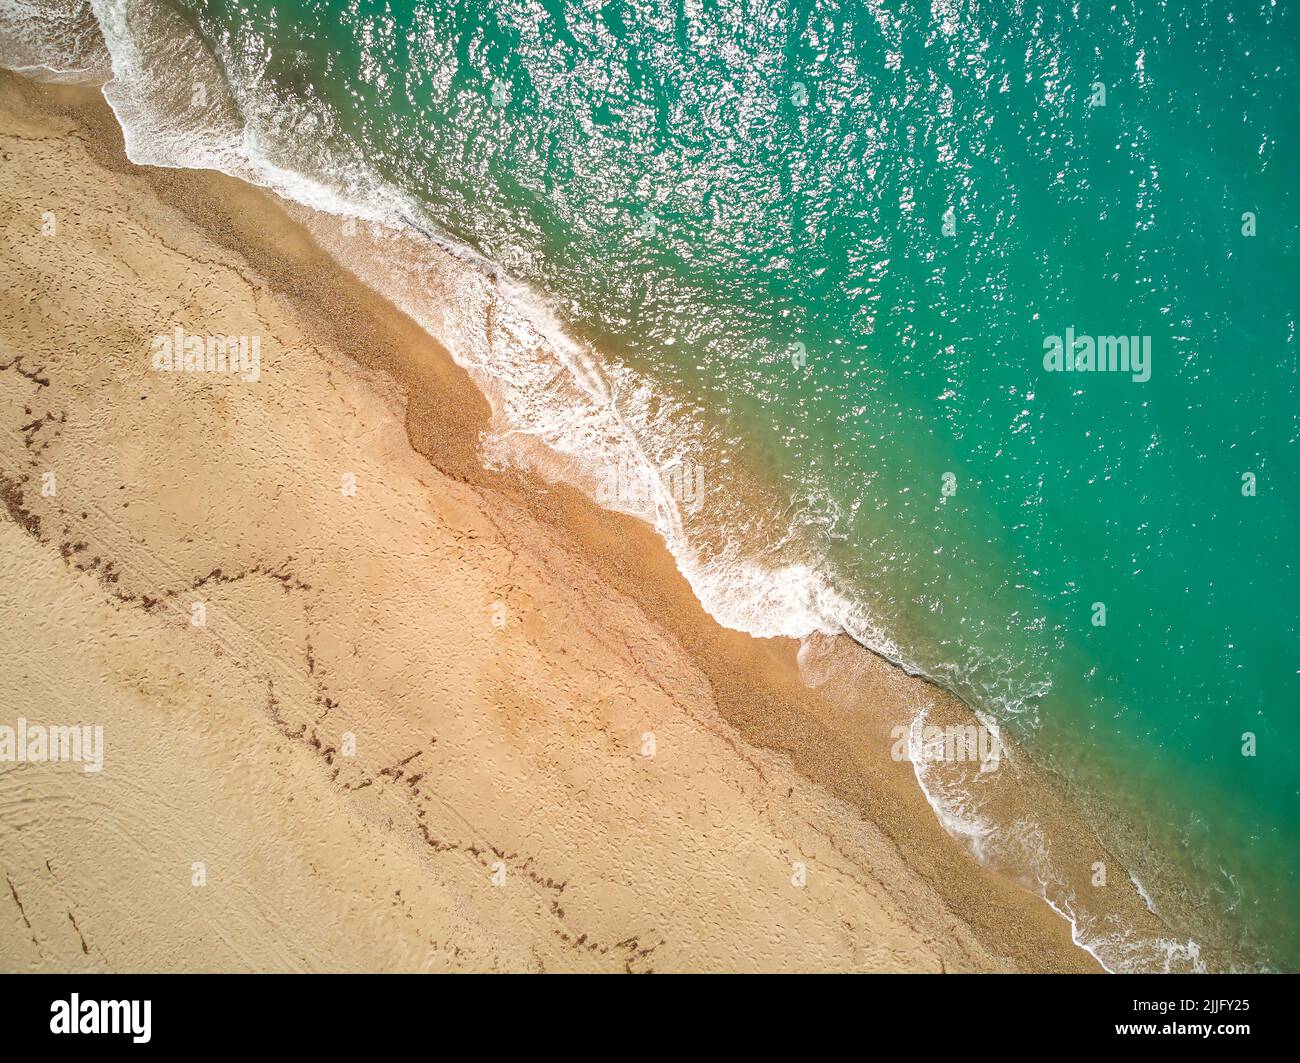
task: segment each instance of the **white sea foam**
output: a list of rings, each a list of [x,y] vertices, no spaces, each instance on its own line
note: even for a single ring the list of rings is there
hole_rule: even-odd
[[[0,0],[0,65],[36,80],[100,84],[110,75],[109,58],[88,0]]]
[[[988,845],[996,830],[995,826],[979,812],[970,792],[943,786],[936,777],[935,762],[925,755],[922,738],[929,711],[928,707],[920,710],[912,722],[908,740],[908,754],[918,784],[944,829],[952,836],[966,842],[975,857],[984,862],[988,857]]]
[[[1153,914],[1158,914],[1153,900],[1146,889],[1137,877],[1130,872],[1129,877],[1132,884],[1138,893],[1147,909]]]
[[[917,714],[909,730],[908,752],[918,784],[946,832],[965,843],[979,862],[1012,873],[1071,925],[1072,942],[1092,955],[1107,972],[1169,972],[1201,973],[1206,969],[1196,940],[1137,933],[1113,914],[1096,912],[1078,893],[1056,858],[1046,829],[1030,814],[1009,823],[998,820],[986,811],[976,784],[960,773],[952,773],[949,766],[924,755],[922,737],[931,707],[925,706]],[[1152,900],[1140,882],[1130,874],[1130,879],[1149,912],[1156,914]],[[1002,742],[995,720],[977,711],[976,718]],[[1003,755],[1009,762],[1014,755],[1006,750]]]

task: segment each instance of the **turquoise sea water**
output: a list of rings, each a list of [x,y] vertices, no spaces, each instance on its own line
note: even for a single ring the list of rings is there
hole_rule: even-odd
[[[493,363],[507,376],[552,340],[586,353],[567,372],[603,371],[595,398],[616,411],[616,431],[570,411],[587,458],[698,461],[709,504],[671,519],[678,554],[707,604],[726,621],[765,634],[837,627],[955,689],[1080,795],[1080,808],[1112,810],[1128,828],[1108,838],[1166,918],[1179,965],[1300,967],[1300,633],[1297,617],[1300,397],[1297,369],[1300,23],[1285,3],[745,3],[377,2],[373,0],[176,0],[91,3],[109,44],[129,150],[157,163],[202,164],[204,122],[219,95],[241,131],[207,160],[316,202],[370,203],[489,263],[547,323]],[[1045,340],[1073,334],[1149,338],[1149,373],[1047,370]],[[556,432],[544,410],[568,402],[552,368],[532,377],[520,368],[512,410],[537,438]],[[777,491],[777,506],[757,515],[730,498],[724,454],[758,465]],[[212,66],[186,65],[166,43],[179,26],[197,34]],[[1199,904],[1217,918],[1179,922]]]

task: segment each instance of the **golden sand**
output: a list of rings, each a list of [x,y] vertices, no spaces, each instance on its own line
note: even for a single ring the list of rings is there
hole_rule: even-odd
[[[857,653],[853,704],[823,696],[800,682],[793,643],[752,639],[720,628],[700,607],[649,528],[599,509],[575,492],[480,466],[477,443],[489,411],[469,381],[427,334],[332,262],[268,195],[218,174],[135,168],[124,159],[119,129],[97,91],[43,87],[0,73],[0,280],[0,631],[0,723],[102,724],[106,741],[102,773],[71,764],[4,765],[0,777],[0,965],[5,970],[931,971],[1096,970],[1041,900],[980,866],[939,825],[905,764],[890,760],[889,728],[940,693],[868,654]],[[191,333],[260,335],[260,378],[153,371],[150,342],[180,320]]]

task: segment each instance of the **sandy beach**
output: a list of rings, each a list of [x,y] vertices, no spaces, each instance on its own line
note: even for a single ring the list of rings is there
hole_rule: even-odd
[[[891,759],[890,731],[924,703],[955,719],[965,710],[937,689],[852,646],[853,698],[805,685],[791,640],[759,640],[722,628],[705,613],[651,529],[531,475],[483,468],[478,443],[490,411],[471,381],[423,330],[331,260],[270,195],[217,173],[132,167],[114,117],[96,90],[40,85],[0,72],[0,277],[0,622],[8,636],[0,670],[0,722],[103,726],[103,771],[66,763],[0,766],[0,967],[6,970],[543,971],[1098,971],[1042,899],[979,864],[940,826],[907,764]],[[156,371],[152,344],[181,323],[188,334],[260,337],[257,374]]]

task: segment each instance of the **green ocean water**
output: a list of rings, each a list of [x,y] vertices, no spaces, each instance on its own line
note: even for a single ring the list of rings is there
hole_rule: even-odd
[[[801,549],[888,639],[888,652],[988,713],[1089,805],[1114,809],[1135,859],[1161,858],[1173,875],[1145,885],[1162,914],[1200,902],[1223,919],[1169,932],[1228,963],[1300,969],[1300,637],[1296,590],[1300,412],[1295,331],[1300,291],[1295,220],[1300,209],[1300,22],[1286,3],[1021,4],[781,2],[607,3],[331,0],[168,0],[216,57],[259,151],[356,196],[378,187],[399,195],[425,228],[474,250],[547,299],[566,331],[651,383],[690,432],[742,450],[775,484]],[[1130,372],[1052,372],[1044,367],[1045,340],[1073,334],[1150,338],[1149,380]],[[122,5],[91,4],[102,23]],[[710,492],[727,486],[704,465]],[[663,417],[637,430],[666,431]]]

